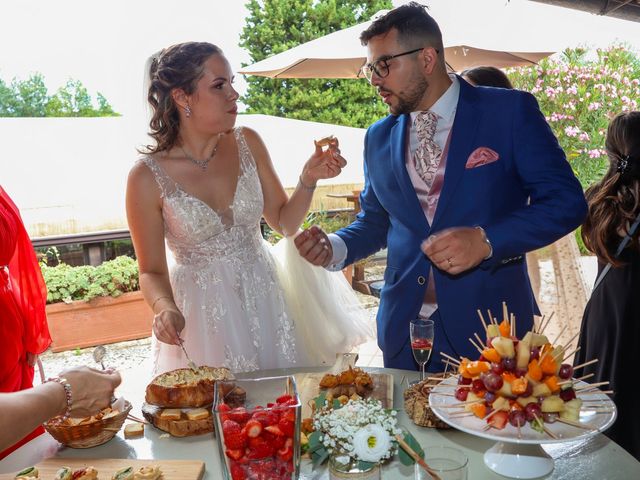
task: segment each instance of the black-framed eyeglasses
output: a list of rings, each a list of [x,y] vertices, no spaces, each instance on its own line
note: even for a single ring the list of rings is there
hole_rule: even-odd
[[[389,72],[389,66],[388,61],[395,58],[415,53],[420,51],[428,47],[422,47],[397,54],[380,58],[374,62],[363,65],[360,70],[359,74],[362,74],[370,83],[374,72],[380,78],[388,77]],[[440,52],[436,49],[435,49],[436,53]]]

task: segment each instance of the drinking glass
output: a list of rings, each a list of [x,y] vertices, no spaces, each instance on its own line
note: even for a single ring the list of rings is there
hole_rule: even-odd
[[[434,322],[431,320],[420,318],[416,318],[410,322],[410,336],[411,346],[414,358],[420,366],[420,381],[425,380],[425,365],[429,360],[431,355],[434,337]]]
[[[435,473],[439,476],[441,480],[467,480],[468,458],[463,452],[455,448],[440,446],[428,446],[424,448],[425,454],[424,460]],[[415,480],[430,480],[434,478],[416,463],[415,467]]]

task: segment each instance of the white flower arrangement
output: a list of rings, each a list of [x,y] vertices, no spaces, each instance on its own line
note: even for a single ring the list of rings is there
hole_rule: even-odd
[[[345,465],[352,462],[380,463],[394,456],[398,449],[398,445],[395,436],[403,433],[397,425],[396,411],[384,409],[380,401],[373,399],[359,399],[350,401],[340,408],[333,408],[328,404],[316,411],[313,420],[314,427],[319,434],[318,440],[325,448],[328,454],[334,456],[334,460]]]

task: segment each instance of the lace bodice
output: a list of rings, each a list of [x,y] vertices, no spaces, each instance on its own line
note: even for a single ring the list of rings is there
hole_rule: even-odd
[[[190,194],[167,174],[152,156],[146,156],[142,160],[153,173],[160,187],[163,204],[162,213],[164,221],[167,244],[178,264],[198,265],[229,257],[248,259],[258,251],[257,247],[262,240],[259,228],[259,224],[264,204],[261,186],[254,160],[240,127],[233,131],[237,143],[240,160],[240,171],[235,193],[231,204],[225,211],[217,212],[202,200]]]

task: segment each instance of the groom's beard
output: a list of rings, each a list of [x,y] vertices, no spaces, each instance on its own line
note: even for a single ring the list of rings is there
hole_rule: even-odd
[[[414,78],[409,82],[410,86],[408,88],[397,93],[391,90],[380,88],[379,91],[387,92],[394,96],[397,100],[397,105],[389,105],[389,109],[390,113],[395,115],[408,114],[417,110],[429,86],[428,81],[421,76],[414,75]]]

